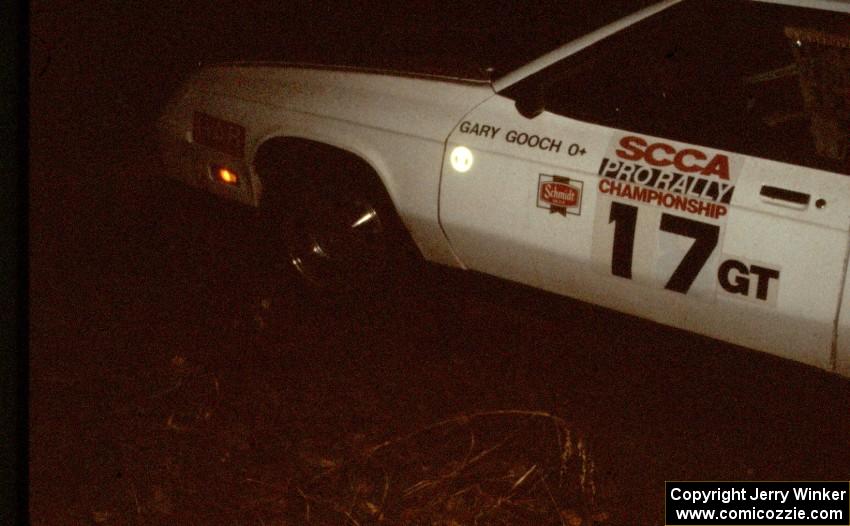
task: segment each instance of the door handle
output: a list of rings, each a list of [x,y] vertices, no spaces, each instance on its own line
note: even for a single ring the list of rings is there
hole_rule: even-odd
[[[761,185],[760,195],[769,202],[782,201],[782,203],[774,203],[780,205],[791,206],[795,208],[807,208],[812,197],[808,194],[770,185]]]

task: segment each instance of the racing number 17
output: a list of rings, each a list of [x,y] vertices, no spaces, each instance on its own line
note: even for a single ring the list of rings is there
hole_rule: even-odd
[[[679,235],[694,238],[694,242],[667,282],[664,288],[686,294],[716,247],[719,237],[719,226],[663,213],[661,219],[660,230]],[[632,266],[635,232],[638,210],[636,206],[628,205],[618,202],[612,202],[609,217],[609,223],[615,223],[611,272],[616,276],[632,279]]]

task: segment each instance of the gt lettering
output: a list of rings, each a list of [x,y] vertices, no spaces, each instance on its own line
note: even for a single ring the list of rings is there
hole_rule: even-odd
[[[736,259],[729,259],[720,264],[718,271],[718,279],[721,286],[728,293],[764,301],[769,300],[771,279],[779,280],[780,271],[753,264],[749,265]]]

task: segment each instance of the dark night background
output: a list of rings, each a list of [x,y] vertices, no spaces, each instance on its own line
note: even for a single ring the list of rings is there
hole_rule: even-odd
[[[489,278],[431,267],[403,296],[353,307],[305,302],[288,277],[263,275],[249,249],[250,215],[205,196],[196,196],[161,178],[152,125],[166,97],[199,60],[245,58],[371,62],[421,59],[462,61],[472,67],[550,48],[570,14],[541,3],[532,16],[512,3],[435,8],[431,3],[393,4],[360,3],[332,4],[67,0],[30,5],[29,168],[29,510],[33,524],[329,524],[419,520],[439,524],[468,524],[495,490],[484,488],[475,503],[445,500],[447,484],[429,486],[421,501],[406,500],[392,487],[380,499],[382,481],[417,481],[409,465],[445,467],[456,459],[450,445],[510,436],[513,456],[501,455],[463,481],[471,486],[505,472],[517,481],[542,446],[530,411],[546,412],[580,438],[594,462],[595,500],[590,518],[604,524],[662,524],[664,480],[847,480],[850,469],[850,391],[848,381],[809,368]],[[555,504],[554,511],[490,511],[481,522],[577,524],[577,512]],[[399,438],[461,414],[444,436],[416,435],[416,444]],[[528,483],[523,503],[530,510],[541,486]],[[382,458],[361,455],[387,440]],[[515,54],[491,56],[494,44]],[[532,34],[541,49],[526,47]]]

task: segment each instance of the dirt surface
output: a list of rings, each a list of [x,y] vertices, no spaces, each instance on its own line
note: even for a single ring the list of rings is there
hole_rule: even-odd
[[[157,27],[150,19],[132,27],[102,25],[78,11],[73,23],[92,30],[88,44],[73,41],[74,26],[44,13],[32,25],[54,49],[52,56],[34,37],[31,138],[30,263],[31,297],[30,508],[33,525],[93,524],[663,524],[664,480],[846,480],[850,471],[850,387],[847,381],[812,369],[486,277],[430,267],[398,297],[342,304],[306,300],[289,276],[270,276],[250,250],[250,216],[162,180],[152,137],[152,123],[163,97],[190,59],[173,51],[163,33],[151,33],[155,49],[140,46],[142,32]],[[121,48],[104,44],[122,30],[130,33]],[[146,50],[129,69],[128,56]]]

